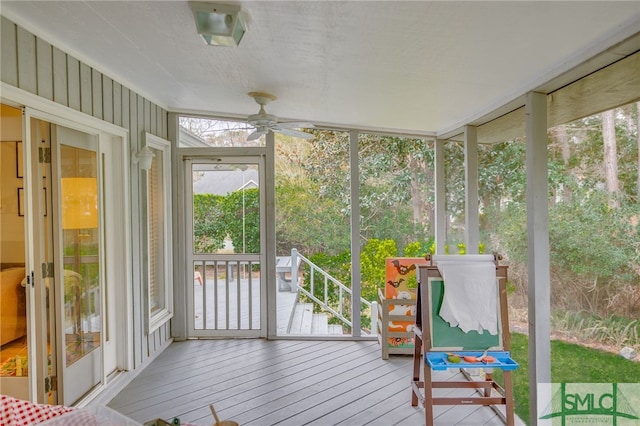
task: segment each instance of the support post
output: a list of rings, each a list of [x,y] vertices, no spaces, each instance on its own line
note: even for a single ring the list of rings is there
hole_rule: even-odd
[[[466,253],[471,254],[478,254],[479,236],[479,208],[478,185],[478,153],[477,130],[476,126],[465,126],[464,141],[465,177],[465,235]]]
[[[435,254],[441,255],[445,254],[446,236],[446,216],[445,201],[446,197],[444,163],[445,159],[444,152],[444,141],[436,139],[434,142],[435,147],[434,160],[435,210],[435,239],[436,249]]]
[[[378,335],[379,331],[377,328],[378,320],[377,322],[378,316],[378,312],[379,306],[377,302],[372,300],[371,305],[371,334],[374,335]]]
[[[549,246],[548,204],[547,133],[547,96],[541,93],[531,92],[526,95],[526,167],[527,185],[526,189],[527,201],[528,268],[529,364],[530,418],[530,424],[537,424],[538,414],[538,389],[546,383],[551,383],[550,332],[550,269]]]
[[[290,292],[298,292],[298,252],[296,248],[292,248],[291,253],[291,277]]]
[[[361,286],[360,255],[360,231],[359,174],[358,141],[358,131],[351,131],[349,135],[350,139],[350,179],[351,201],[351,258],[352,270],[351,274],[352,292],[351,302],[352,322],[352,337],[361,337],[361,308],[360,310]]]
[[[266,298],[261,299],[260,312],[266,312],[267,327],[265,335],[260,337],[272,338],[277,336],[277,300],[278,284],[276,268],[276,241],[275,222],[276,224],[275,211],[275,138],[273,132],[268,132],[265,137],[266,141],[266,147],[264,171],[265,180],[264,189],[265,217],[264,259],[265,264],[260,266],[265,275],[265,284]]]

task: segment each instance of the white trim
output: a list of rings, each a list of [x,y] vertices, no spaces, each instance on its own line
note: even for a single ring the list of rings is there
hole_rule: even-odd
[[[134,347],[133,340],[135,335],[134,331],[133,312],[134,308],[133,303],[133,260],[132,237],[132,216],[130,162],[128,135],[128,131],[123,140],[124,144],[122,148],[121,159],[123,165],[122,169],[124,186],[122,199],[124,204],[125,214],[125,223],[120,225],[123,227],[124,251],[122,255],[124,259],[124,264],[126,269],[124,273],[125,281],[124,285],[125,293],[118,296],[122,296],[126,314],[124,320],[125,326],[119,336],[118,348],[119,362],[124,370],[130,370],[134,368]]]
[[[183,186],[179,192],[183,197],[178,207],[182,212],[183,222],[178,224],[181,228],[179,242],[185,247],[181,261],[176,262],[181,266],[184,275],[177,277],[178,282],[183,290],[185,302],[182,306],[183,308],[182,318],[185,324],[185,338],[190,338],[194,328],[193,307],[194,289],[188,284],[192,273],[193,264],[191,260],[194,246],[193,225],[193,197],[192,168],[193,160],[181,156],[180,161],[182,167],[181,174],[185,177],[182,181]]]
[[[174,265],[173,287],[174,301],[174,309],[178,314],[172,320],[170,326],[171,336],[177,340],[185,340],[187,336],[187,302],[186,289],[182,281],[186,275],[186,258],[187,254],[185,233],[187,229],[186,222],[187,218],[186,211],[186,199],[184,177],[184,162],[181,156],[181,152],[178,148],[180,130],[179,117],[169,112],[167,123],[168,138],[173,141],[172,152],[172,161],[173,223],[173,233],[172,237],[174,250],[171,260]]]
[[[41,321],[27,321],[27,343],[28,365],[29,371],[33,373],[29,375],[29,399],[38,403],[38,378],[40,374],[40,370],[37,365],[43,361],[37,355],[36,349],[38,340],[37,333],[42,331],[38,330],[37,326]],[[31,149],[30,144],[24,142],[31,140],[31,133],[30,128],[27,124],[29,121],[29,111],[23,107],[13,104],[21,109],[22,113],[22,121],[21,126],[23,146],[23,159],[27,159],[31,158]],[[28,277],[32,271],[36,272],[34,244],[25,244],[25,273]],[[38,312],[36,309],[38,298],[33,283],[27,287],[26,301],[27,315],[31,312]],[[35,241],[34,215],[26,215],[24,223],[24,235],[25,241]],[[23,176],[30,176],[32,171],[29,160],[24,168],[24,172]],[[27,179],[24,179],[25,197],[30,200],[29,185],[26,185]],[[0,97],[1,103],[7,103],[5,100]]]
[[[122,369],[130,369],[132,365],[133,355],[131,344],[126,343],[131,341],[133,326],[132,316],[133,308],[131,297],[132,287],[131,271],[132,266],[131,247],[131,214],[129,190],[130,185],[128,161],[129,155],[127,139],[107,132],[100,132],[100,155],[106,152],[104,147],[109,145],[109,164],[112,170],[107,170],[108,174],[102,177],[112,184],[109,188],[112,194],[105,194],[104,199],[110,201],[111,208],[116,206],[124,212],[124,221],[119,221],[119,216],[115,218],[104,209],[105,229],[109,230],[105,248],[105,253],[108,262],[114,262],[116,271],[119,265],[125,265],[124,273],[118,273],[115,279],[125,281],[120,285],[121,291],[117,291],[119,286],[115,286],[114,302],[116,306],[125,307],[126,316],[116,315],[115,320],[116,334],[116,365]],[[116,149],[114,139],[123,141]],[[108,312],[104,309],[106,322]],[[113,281],[113,275],[106,278]],[[105,375],[112,372],[105,371]],[[105,331],[108,325],[105,322]],[[113,246],[113,251],[109,251]]]
[[[136,377],[140,375],[145,368],[152,364],[155,359],[167,348],[174,342],[174,338],[170,338],[161,344],[158,350],[150,354],[145,363],[140,367],[134,370],[123,371],[118,374],[109,381],[105,389],[90,400],[81,400],[84,405],[89,402],[93,405],[101,405],[105,406],[131,383]]]
[[[258,260],[261,266],[260,275],[260,328],[240,329],[195,329],[194,320],[193,304],[190,302],[185,305],[186,338],[207,338],[250,338],[265,337],[270,338],[276,336],[276,295],[277,287],[275,265],[275,224],[273,217],[275,202],[266,202],[273,197],[274,180],[272,175],[268,175],[266,163],[273,160],[273,155],[259,155],[255,149],[243,151],[249,155],[221,155],[222,152],[231,151],[240,152],[231,148],[220,148],[217,155],[200,155],[195,158],[185,155],[181,156],[181,167],[180,174],[184,176],[182,193],[185,199],[182,203],[184,207],[184,223],[180,224],[183,228],[179,244],[184,244],[184,274],[178,277],[183,288],[185,283],[191,283],[185,287],[186,300],[192,301],[194,297],[193,282],[193,264],[195,260],[202,260],[204,256],[193,253],[193,197],[192,164],[249,164],[258,166],[259,176],[260,235],[260,253],[246,254],[241,253],[227,254],[205,254],[207,260],[233,261],[237,260],[254,261]],[[192,152],[188,149],[180,152]],[[273,152],[273,148],[266,152]],[[271,221],[272,225],[267,225]]]
[[[224,157],[225,161],[229,157],[242,157],[265,156],[269,150],[265,147],[236,147],[228,148],[224,147],[198,148],[193,148],[187,147],[185,148],[177,148],[177,153],[181,161],[188,159],[195,159],[199,158],[208,159],[212,157]]]
[[[49,121],[54,118],[58,124],[77,130],[92,134],[98,134],[99,130],[119,136],[125,137],[129,134],[127,129],[110,123],[57,103],[38,96],[0,81],[0,102],[5,103],[5,99],[9,100],[8,104],[28,106],[34,113],[32,115]]]
[[[164,240],[164,248],[163,253],[164,265],[164,308],[151,316],[150,310],[150,301],[147,287],[147,313],[148,333],[151,334],[174,316],[173,297],[173,287],[172,283],[173,277],[173,263],[171,262],[173,250],[172,241],[172,211],[171,162],[171,142],[147,132],[144,136],[145,146],[162,151],[162,186],[164,202],[163,210],[164,216],[164,226],[162,239]],[[149,181],[147,178],[146,205],[147,203],[147,239],[145,248],[146,256],[149,259],[149,249],[150,243],[149,239],[151,222],[148,217],[149,209]],[[147,277],[151,275],[150,262],[147,265]]]

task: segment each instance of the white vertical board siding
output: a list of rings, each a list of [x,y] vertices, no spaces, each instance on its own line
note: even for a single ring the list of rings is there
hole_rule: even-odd
[[[103,118],[102,110],[103,112],[102,97],[102,74],[98,71],[92,68],[91,72],[91,76],[92,100],[93,116],[99,119]]]
[[[68,106],[73,109],[79,111],[81,110],[81,96],[80,92],[81,88],[80,79],[80,62],[72,56],[67,55],[67,75],[68,81],[67,85],[68,89]]]
[[[143,106],[144,122],[144,126],[141,130],[143,131],[141,132],[151,132],[151,102],[143,98]]]
[[[0,80],[4,83],[95,117],[129,130],[129,152],[137,152],[141,147],[142,135],[147,132],[163,138],[167,138],[167,111],[63,51],[16,25],[2,15],[0,22],[0,46],[1,50],[0,71]],[[132,266],[133,283],[132,312],[126,313],[133,318],[133,337],[134,369],[145,363],[147,359],[163,349],[171,338],[169,321],[151,334],[147,334],[146,317],[146,281],[143,266],[140,261],[133,261]],[[131,165],[131,191],[132,225],[132,252],[135,259],[143,259],[144,242],[146,237],[146,204],[143,197],[146,193],[146,178],[136,165]]]
[[[113,80],[103,75],[102,78],[102,92],[103,120],[112,123],[114,122],[113,113],[114,108],[113,103]]]
[[[168,139],[167,116],[166,114],[162,114],[162,112],[161,108],[156,107],[156,119],[157,131],[160,132],[164,133],[164,134],[163,138]]]
[[[92,88],[92,73],[91,69],[88,65],[81,63],[80,68],[80,85],[81,107],[81,112],[89,115],[93,115]]]
[[[121,97],[122,119],[122,127],[126,128],[130,128],[130,90],[122,85],[121,90]]]
[[[36,75],[37,77],[37,95],[49,100],[53,100],[53,67],[52,46],[44,40],[38,38],[36,39],[37,61]]]
[[[53,47],[53,88],[54,102],[67,106],[68,106],[67,85],[67,65],[66,54],[56,47]],[[20,75],[23,71],[19,69],[18,71]]]
[[[114,80],[113,82],[113,123],[119,126],[122,126],[122,85]]]
[[[36,38],[30,33],[18,27],[17,30],[17,37],[18,49],[17,47],[18,69],[25,71],[19,73],[18,78],[18,87],[34,94],[37,90],[36,67]]]
[[[3,17],[1,17],[0,26],[0,50],[2,54],[0,64],[0,77],[3,82],[17,87],[18,85],[17,43],[17,27],[10,21]]]

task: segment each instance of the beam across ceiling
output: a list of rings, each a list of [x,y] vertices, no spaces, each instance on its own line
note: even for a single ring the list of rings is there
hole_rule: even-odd
[[[562,124],[635,102],[640,100],[640,50],[608,66],[556,90],[547,95],[548,124],[550,128]],[[524,137],[525,133],[525,115],[524,106],[521,106],[478,126],[478,142],[484,144],[491,144]],[[460,131],[454,131],[448,135],[438,136],[438,139],[460,142],[464,141],[464,133]]]

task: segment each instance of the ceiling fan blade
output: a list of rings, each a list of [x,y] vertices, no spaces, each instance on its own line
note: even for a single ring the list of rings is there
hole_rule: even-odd
[[[313,128],[315,127],[312,123],[300,121],[296,122],[279,122],[273,127],[276,128],[282,128],[289,129],[293,128],[297,129],[302,128]]]
[[[309,140],[309,139],[313,139],[315,136],[309,133],[291,129],[277,127],[273,127],[272,130],[276,132],[290,136],[295,137],[301,138]]]
[[[267,133],[267,131],[260,130],[256,130],[247,137],[247,141],[252,141],[257,139],[261,136]]]

